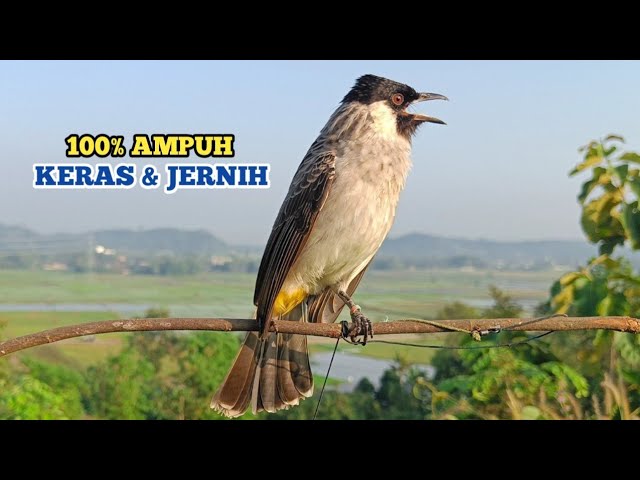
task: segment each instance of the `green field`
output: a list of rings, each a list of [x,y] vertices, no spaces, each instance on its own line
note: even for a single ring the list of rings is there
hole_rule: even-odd
[[[252,301],[255,274],[215,273],[190,276],[130,276],[103,274],[75,274],[63,272],[0,271],[0,304],[36,304],[59,305],[61,310],[65,304],[120,304],[165,306],[196,311],[206,309],[209,315],[250,315],[253,309]],[[493,284],[510,293],[519,302],[529,304],[545,299],[551,283],[562,274],[556,271],[528,272],[430,270],[397,272],[373,271],[367,273],[357,293],[358,304],[369,306],[373,319],[382,320],[388,315],[431,315],[445,303],[456,300],[479,304],[487,302],[487,286]]]
[[[123,334],[109,334],[93,337],[81,337],[67,340],[54,344],[37,347],[18,353],[18,355],[30,355],[43,360],[59,363],[78,368],[85,367],[103,359],[121,347]],[[87,322],[118,319],[118,315],[110,312],[0,312],[0,326],[4,323],[5,327],[2,331],[4,338],[11,338],[48,329],[69,325]]]
[[[20,271],[0,271],[0,309],[9,310],[18,308],[36,310],[50,309],[56,311],[0,311],[0,322],[6,322],[4,337],[12,337],[68,324],[120,318],[142,314],[148,306],[166,307],[175,316],[212,316],[246,318],[251,316],[253,308],[251,303],[255,278],[253,274],[215,273],[192,276],[129,276],[102,274],[76,274],[61,272]],[[518,302],[529,307],[546,298],[551,284],[562,272],[523,272],[431,270],[393,272],[369,271],[356,294],[356,301],[374,322],[407,317],[427,318],[432,316],[446,303],[457,300],[481,307],[488,304],[487,286],[494,284],[511,294]],[[24,353],[78,366],[94,363],[120,348],[124,334],[110,334],[83,339],[71,339],[56,345],[42,346]],[[429,351],[379,344],[372,344],[365,348],[342,345],[341,349],[378,358],[392,358],[401,355],[411,361],[425,363],[430,357]],[[334,343],[312,338],[312,352],[331,348]],[[439,342],[438,337],[418,338],[412,336],[411,342]]]
[[[253,283],[255,279],[254,275],[232,273],[189,276],[129,276],[105,274],[77,274],[62,272],[22,271],[0,271],[0,304],[37,304],[58,305],[62,307],[66,304],[119,304],[192,307],[192,310],[207,309],[207,315],[227,316],[231,314],[247,316],[251,314],[252,310]]]

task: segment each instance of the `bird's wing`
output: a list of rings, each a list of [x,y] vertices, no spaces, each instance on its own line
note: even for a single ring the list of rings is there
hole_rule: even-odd
[[[335,293],[331,287],[327,287],[323,292],[315,297],[309,305],[309,322],[318,323],[334,323],[339,316],[345,304]],[[353,295],[372,260],[358,273],[350,283],[346,290],[347,295],[351,297]]]
[[[291,267],[297,259],[309,236],[319,212],[323,206],[335,177],[335,153],[324,148],[321,141],[316,141],[302,161],[294,177],[288,193],[278,214],[264,252],[257,276],[254,303],[257,307],[257,318],[262,329],[272,315],[273,305]]]

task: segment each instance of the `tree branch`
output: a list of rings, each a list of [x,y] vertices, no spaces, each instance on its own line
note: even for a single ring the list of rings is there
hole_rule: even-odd
[[[512,318],[504,319],[473,319],[429,321],[410,319],[373,323],[374,336],[396,334],[420,334],[450,332],[444,325],[471,332],[500,329],[535,331],[566,331],[603,329],[640,334],[640,320],[630,317],[552,317],[537,320]],[[251,319],[197,318],[152,318],[94,322],[56,328],[0,342],[0,357],[25,349],[66,339],[83,336],[118,332],[182,330],[227,331],[257,331],[257,322]],[[321,324],[286,321],[273,321],[272,331],[288,333],[337,338],[341,335],[341,324]]]

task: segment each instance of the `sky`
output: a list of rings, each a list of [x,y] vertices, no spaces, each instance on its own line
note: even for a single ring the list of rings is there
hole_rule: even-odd
[[[397,214],[391,236],[415,232],[458,237],[504,240],[582,238],[576,196],[583,178],[569,179],[567,174],[580,159],[577,147],[613,132],[626,136],[629,149],[640,150],[640,61],[91,61],[0,61],[0,223],[25,226],[42,233],[81,232],[98,229],[171,227],[207,230],[231,243],[260,245],[265,242],[295,170],[313,140],[359,75],[371,73],[409,84],[417,90],[445,94],[451,102],[429,102],[414,109],[444,119],[446,126],[429,124],[421,128],[413,142],[413,165]],[[73,133],[124,135],[128,148],[134,133],[234,133],[237,162],[271,163],[271,188],[262,190],[182,190],[168,196],[159,190],[33,190],[33,163],[66,163],[64,138]],[[162,168],[170,159],[153,159],[152,163]],[[88,163],[123,160],[91,158]]]

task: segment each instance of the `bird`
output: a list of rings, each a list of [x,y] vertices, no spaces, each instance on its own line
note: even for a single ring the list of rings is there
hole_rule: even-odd
[[[420,93],[408,85],[367,73],[359,77],[329,119],[299,165],[274,223],[258,269],[254,294],[258,331],[248,333],[230,370],[211,401],[211,408],[228,417],[239,417],[251,407],[254,414],[263,411],[271,413],[294,406],[314,393],[306,335],[276,333],[269,330],[273,319],[303,322],[334,323],[346,304],[349,308],[352,323],[348,333],[352,340],[364,335],[364,344],[372,333],[371,323],[351,297],[393,224],[400,195],[412,165],[411,144],[418,127],[426,123],[446,124],[437,118],[408,111],[408,107],[418,102],[449,99],[442,94]]]

